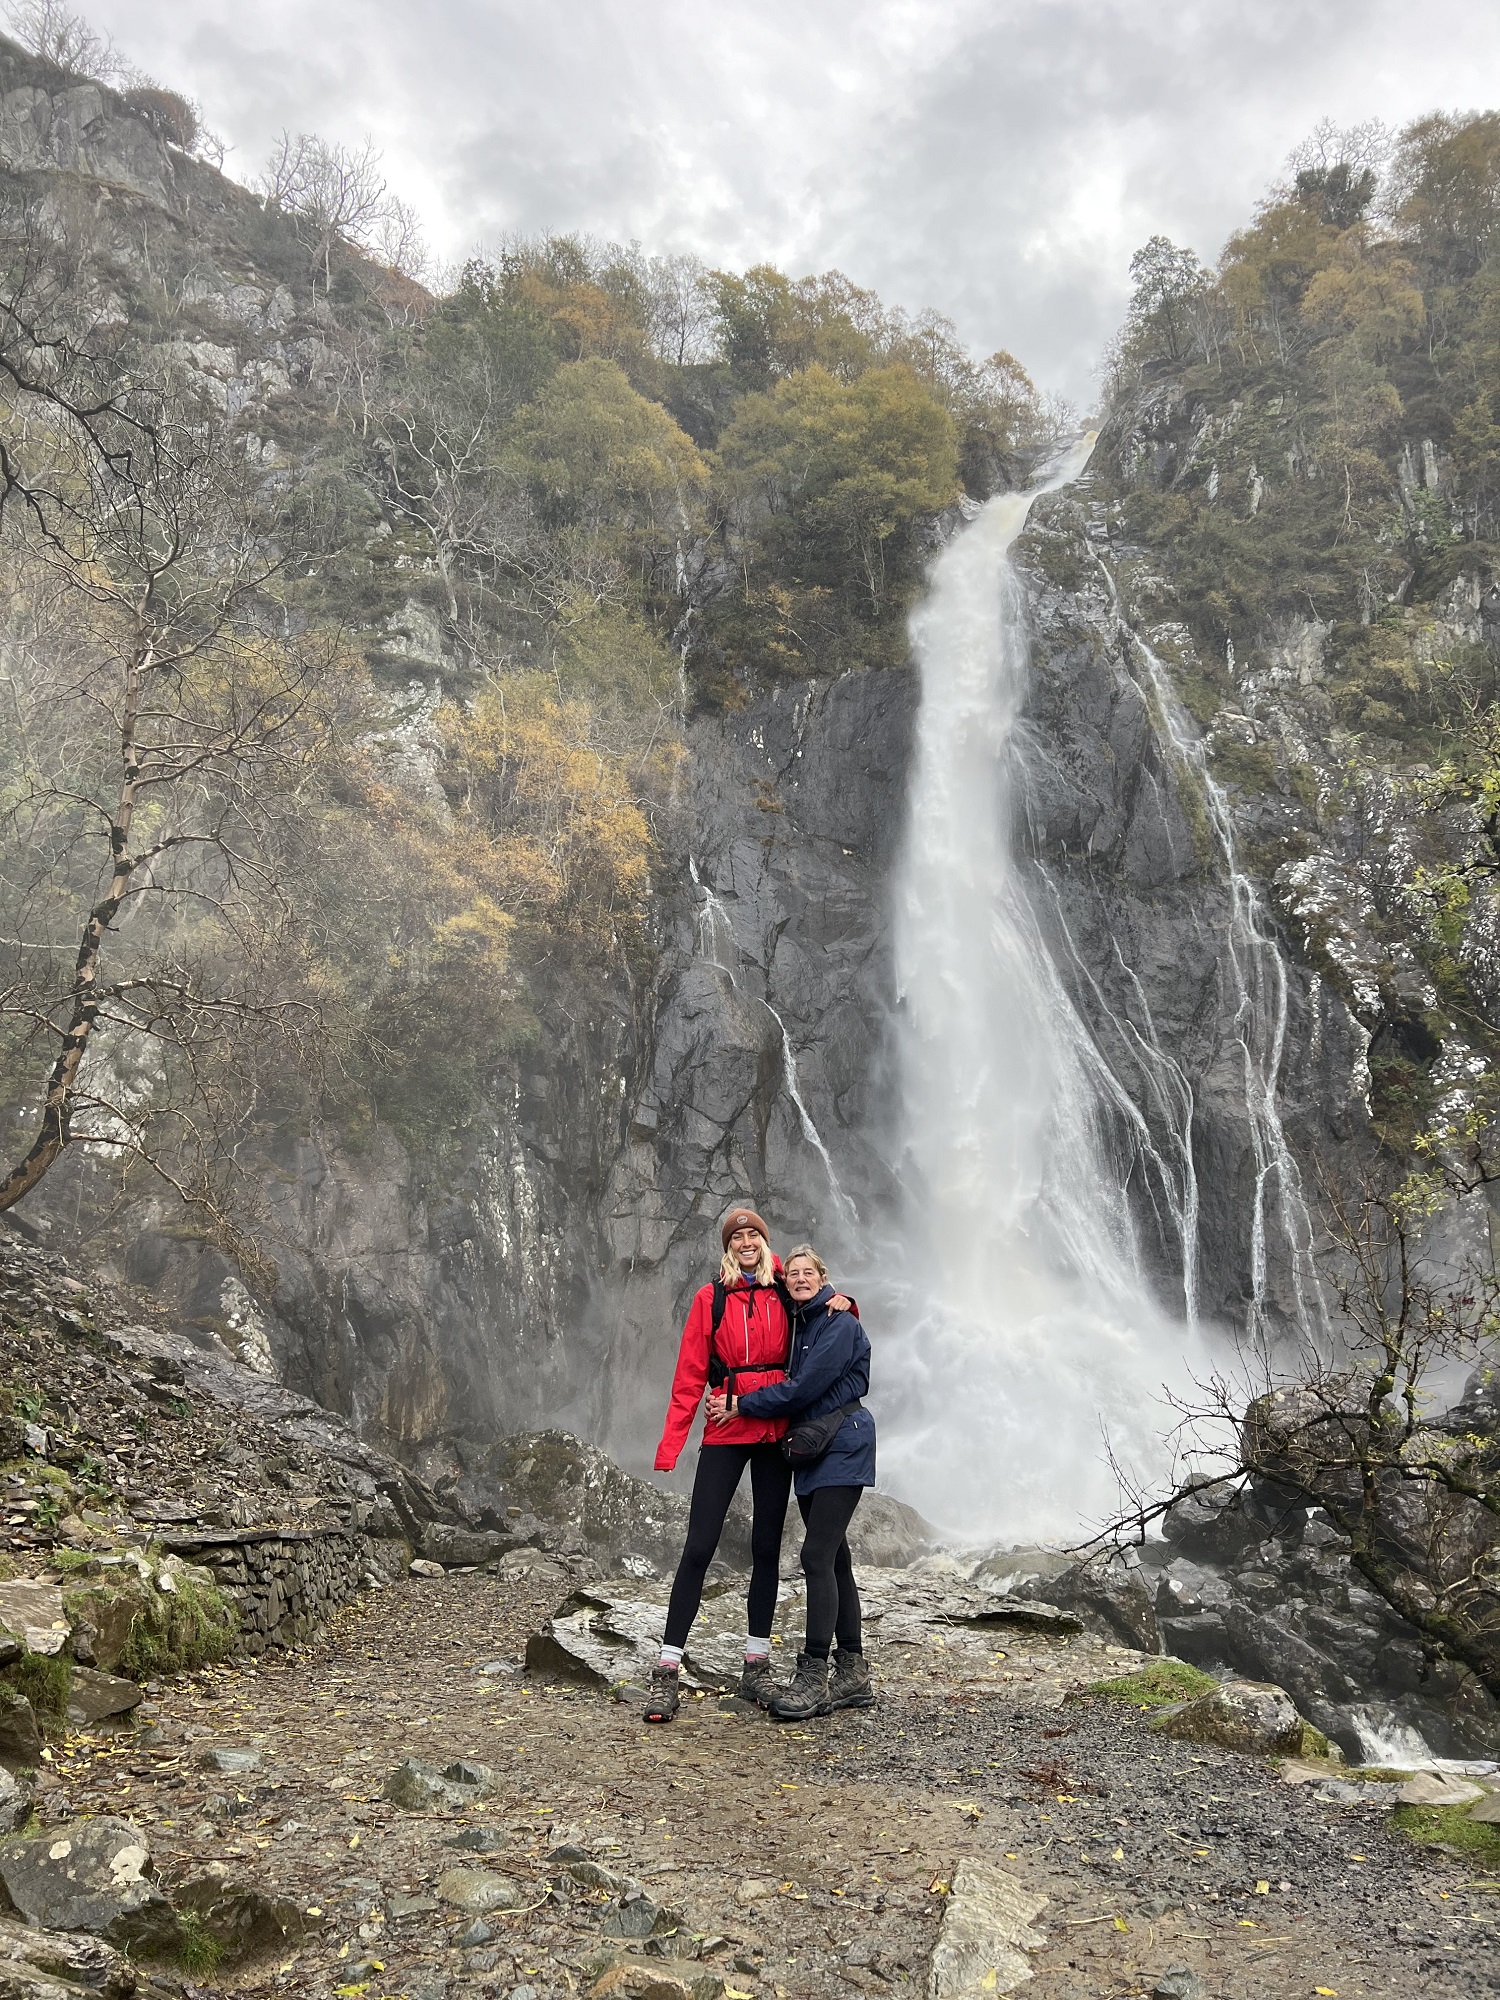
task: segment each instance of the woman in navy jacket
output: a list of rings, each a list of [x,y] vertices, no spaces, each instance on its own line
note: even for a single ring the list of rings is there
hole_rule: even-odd
[[[875,1425],[870,1411],[850,1407],[825,1454],[795,1472],[795,1491],[806,1530],[801,1556],[807,1591],[807,1636],[791,1685],[771,1695],[766,1706],[776,1719],[798,1720],[839,1707],[867,1707],[874,1699],[862,1646],[860,1606],[846,1534],[864,1488],[875,1482]],[[826,1265],[809,1244],[788,1254],[783,1275],[793,1302],[791,1352],[786,1378],[737,1397],[709,1399],[714,1418],[784,1418],[797,1422],[830,1414],[854,1404],[868,1392],[870,1343],[854,1311],[834,1310]],[[830,1675],[829,1652],[835,1634],[839,1645]]]

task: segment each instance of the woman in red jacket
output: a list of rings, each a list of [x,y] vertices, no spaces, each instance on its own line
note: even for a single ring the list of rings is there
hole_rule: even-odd
[[[781,1543],[792,1473],[778,1446],[786,1424],[780,1419],[733,1418],[706,1428],[694,1479],[686,1541],[671,1592],[659,1666],[654,1670],[645,1721],[666,1723],[678,1713],[680,1662],[729,1507],[747,1464],[752,1486],[752,1570],[748,1596],[748,1634],[740,1694],[762,1704],[776,1686],[769,1659]],[[658,1471],[674,1470],[708,1386],[711,1354],[717,1359],[716,1379],[738,1394],[782,1380],[790,1348],[789,1324],[764,1221],[749,1208],[735,1208],[725,1218],[720,1232],[724,1255],[718,1280],[697,1291],[684,1328],[665,1425],[654,1463]],[[723,1309],[714,1327],[716,1296]]]

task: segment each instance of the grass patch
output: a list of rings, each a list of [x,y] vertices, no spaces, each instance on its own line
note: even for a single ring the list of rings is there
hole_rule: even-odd
[[[66,1657],[41,1655],[24,1650],[21,1657],[3,1670],[3,1679],[30,1702],[39,1724],[46,1730],[60,1730],[65,1724],[72,1677],[71,1663]]]
[[[1470,1819],[1470,1806],[1423,1807],[1403,1804],[1395,1807],[1391,1815],[1392,1824],[1408,1838],[1422,1844],[1441,1846],[1486,1869],[1500,1872],[1500,1826]]]
[[[1213,1677],[1184,1662],[1173,1659],[1161,1659],[1131,1674],[1087,1684],[1084,1693],[1125,1702],[1140,1709],[1154,1708],[1194,1698],[1212,1691],[1217,1685]]]
[[[199,1583],[179,1573],[173,1594],[148,1589],[133,1621],[120,1663],[120,1672],[139,1680],[184,1672],[224,1659],[231,1651],[240,1628],[237,1606],[217,1585]]]
[[[183,1971],[195,1977],[211,1974],[217,1969],[225,1954],[225,1947],[198,1912],[188,1909],[178,1912],[179,1933],[176,1958]]]

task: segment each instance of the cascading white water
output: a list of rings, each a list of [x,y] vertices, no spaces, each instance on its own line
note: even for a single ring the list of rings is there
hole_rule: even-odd
[[[1103,1445],[1141,1472],[1162,1470],[1170,1421],[1162,1384],[1183,1390],[1208,1361],[1190,1311],[1176,1322],[1155,1303],[1138,1257],[1122,1176],[1106,1152],[1105,1117],[1132,1123],[1134,1144],[1152,1153],[1162,1187],[1178,1189],[1177,1214],[1190,1275],[1197,1218],[1191,1162],[1191,1094],[1179,1068],[1157,1050],[1152,1075],[1172,1111],[1181,1159],[1156,1158],[1150,1130],[1107,1065],[1068,996],[1028,900],[1028,870],[1014,852],[1016,732],[1028,664],[1023,593],[1006,554],[1036,493],[992,499],[935,563],[929,596],[911,621],[923,687],[908,836],[899,878],[896,943],[905,1128],[902,1172],[910,1204],[891,1257],[895,1332],[880,1343],[881,1480],[944,1527],[971,1537],[1063,1538],[1113,1512],[1119,1493]],[[1059,464],[1043,491],[1076,479],[1088,460],[1090,438]]]

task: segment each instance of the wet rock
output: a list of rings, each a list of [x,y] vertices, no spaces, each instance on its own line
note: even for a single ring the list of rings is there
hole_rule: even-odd
[[[28,1579],[0,1583],[0,1625],[19,1639],[31,1653],[52,1656],[61,1653],[68,1640],[71,1622],[66,1612],[61,1588]]]
[[[1086,1629],[1141,1651],[1155,1654],[1163,1650],[1153,1588],[1138,1564],[1102,1557],[1074,1566],[1047,1580],[1019,1584],[1017,1596],[1043,1598],[1064,1610],[1078,1614]]]
[[[1468,1818],[1485,1824],[1500,1825],[1500,1790],[1488,1791],[1468,1814]]]
[[[13,1766],[34,1766],[40,1759],[43,1746],[40,1731],[30,1701],[10,1688],[0,1685],[0,1762]]]
[[[477,1916],[469,1925],[456,1934],[453,1942],[461,1948],[474,1949],[486,1945],[493,1939],[495,1932]]]
[[[1025,1953],[1041,1948],[1047,1940],[1031,1926],[1049,1898],[1027,1889],[1015,1876],[991,1862],[971,1857],[961,1862],[954,1873],[930,1967],[928,1992],[931,2000],[966,2000],[971,1996],[1009,1992],[1032,1977],[1032,1967]]]
[[[629,1555],[640,1557],[658,1567],[674,1566],[685,1535],[688,1506],[686,1496],[664,1492],[647,1481],[626,1473],[602,1451],[561,1431],[551,1430],[505,1437],[488,1451],[473,1473],[475,1487],[487,1495],[502,1492],[506,1501],[564,1534],[578,1537],[578,1544],[603,1562]]]
[[[940,1532],[914,1509],[888,1495],[869,1490],[863,1495],[847,1536],[853,1561],[858,1565],[891,1568],[906,1566],[940,1546]]]
[[[170,1904],[154,1882],[149,1848],[142,1830],[127,1821],[107,1816],[92,1820],[72,1822],[61,1829],[0,1844],[0,1878],[14,1908],[29,1922],[46,1929],[90,1932],[122,1947],[167,1949],[177,1940],[177,1921]]]
[[[233,1877],[225,1864],[212,1861],[176,1885],[173,1898],[177,1908],[195,1911],[211,1935],[233,1956],[297,1942],[308,1929],[304,1913],[294,1901]]]
[[[140,1704],[143,1692],[139,1684],[128,1679],[76,1664],[72,1672],[67,1705],[67,1720],[75,1726],[87,1727],[107,1718],[128,1713]]]
[[[1153,1717],[1149,1727],[1174,1738],[1250,1754],[1295,1754],[1303,1748],[1303,1720],[1284,1689],[1265,1683],[1231,1682],[1189,1701],[1170,1705]]]
[[[457,1524],[433,1521],[424,1525],[420,1545],[422,1557],[444,1569],[448,1567],[479,1567],[504,1555],[528,1538],[500,1530],[476,1530]]]
[[[613,1895],[620,1895],[639,1890],[640,1885],[629,1878],[621,1876],[593,1861],[584,1857],[570,1858],[566,1862],[566,1872],[570,1878],[585,1886],[605,1890]]]
[[[0,1990],[11,2000],[25,2000],[25,1996],[72,1995],[83,1989],[95,2000],[131,2000],[137,1989],[137,1974],[126,1957],[99,1938],[34,1929],[11,1918],[0,1918]]]
[[[420,1579],[440,1579],[446,1575],[446,1570],[441,1563],[418,1557],[409,1563],[409,1574]]]
[[[479,1915],[496,1910],[518,1908],[523,1900],[522,1886],[513,1878],[484,1869],[461,1867],[446,1870],[439,1876],[435,1886],[437,1897],[468,1913]]]
[[[259,1749],[248,1747],[213,1745],[199,1752],[198,1761],[202,1767],[226,1775],[245,1775],[259,1768],[263,1760],[263,1754]]]

